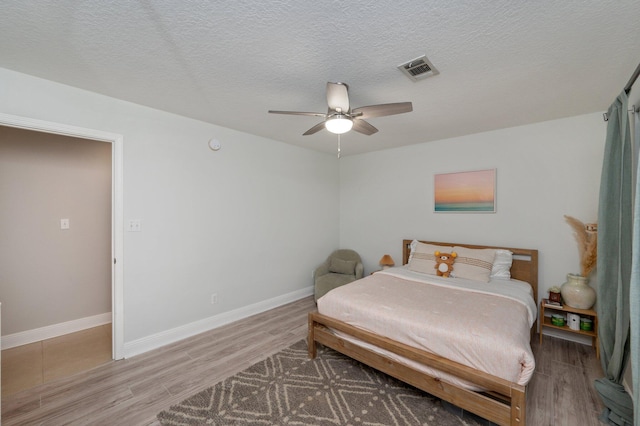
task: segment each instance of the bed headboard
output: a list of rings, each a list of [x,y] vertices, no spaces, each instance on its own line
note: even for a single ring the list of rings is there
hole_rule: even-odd
[[[535,301],[537,304],[538,296],[538,250],[534,249],[526,249],[506,247],[488,246],[444,242],[422,241],[421,242],[434,245],[454,246],[458,246],[475,249],[481,249],[486,248],[510,250],[513,254],[513,263],[510,271],[512,278],[527,282],[532,286]],[[404,240],[403,241],[403,265],[408,263],[411,248],[410,247],[412,240]]]

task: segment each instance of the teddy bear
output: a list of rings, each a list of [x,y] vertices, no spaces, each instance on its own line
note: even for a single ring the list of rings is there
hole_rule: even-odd
[[[457,252],[446,253],[442,253],[439,251],[435,251],[435,259],[436,263],[434,267],[437,272],[437,276],[449,277],[451,272],[453,271],[453,264],[457,256]]]

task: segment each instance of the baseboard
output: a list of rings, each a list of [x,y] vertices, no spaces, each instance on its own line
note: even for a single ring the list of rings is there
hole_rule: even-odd
[[[309,287],[286,294],[204,319],[129,342],[125,342],[124,347],[124,357],[127,358],[147,352],[187,338],[257,314],[295,301],[309,296],[313,294],[313,285]]]
[[[56,337],[94,327],[106,324],[111,323],[113,315],[109,312],[92,316],[34,329],[8,335],[1,337],[0,346],[2,350],[36,342]]]

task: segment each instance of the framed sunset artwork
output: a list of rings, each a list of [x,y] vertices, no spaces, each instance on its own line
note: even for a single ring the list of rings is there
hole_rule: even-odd
[[[479,213],[496,213],[496,169],[452,173],[436,174],[434,177],[434,212]]]

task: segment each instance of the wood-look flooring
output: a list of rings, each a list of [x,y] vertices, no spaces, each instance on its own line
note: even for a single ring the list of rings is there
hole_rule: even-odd
[[[42,384],[31,389],[2,398],[2,425],[157,425],[156,414],[164,409],[286,347],[306,337],[307,327],[307,313],[315,308],[313,298],[309,297],[298,301],[135,357],[119,361],[112,361],[88,371]],[[532,343],[537,366],[528,388],[527,425],[598,425],[597,415],[603,407],[593,388],[593,380],[603,374],[592,347],[545,336],[542,348],[535,338]]]

